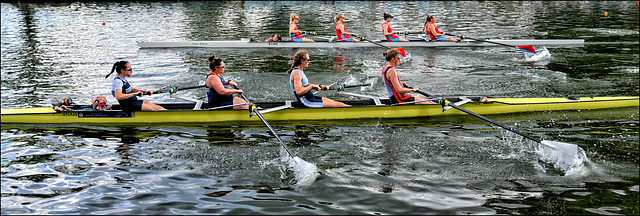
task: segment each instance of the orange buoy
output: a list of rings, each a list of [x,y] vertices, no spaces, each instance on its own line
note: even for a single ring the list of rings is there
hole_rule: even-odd
[[[608,12],[604,12],[604,16],[608,16]]]

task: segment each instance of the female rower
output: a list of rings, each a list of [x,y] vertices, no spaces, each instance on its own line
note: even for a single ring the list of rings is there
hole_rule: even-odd
[[[345,42],[359,42],[359,40],[350,37],[350,35],[355,35],[346,31],[346,27],[343,24],[345,17],[343,14],[339,14],[333,18],[335,22],[336,20],[336,24],[335,28],[338,41]]]
[[[438,28],[434,23],[435,23],[436,19],[434,15],[430,15],[427,17],[422,31],[430,36],[431,40],[447,41],[451,41],[455,42],[457,41],[455,38],[446,36],[445,35],[446,32],[441,33]]]
[[[392,104],[404,102],[409,102],[427,100],[419,97],[414,97],[410,95],[406,95],[405,93],[415,92],[419,90],[417,87],[409,89],[404,87],[406,83],[401,81],[397,75],[395,68],[399,63],[401,58],[400,55],[400,51],[396,49],[392,49],[383,53],[383,55],[387,61],[387,65],[383,68],[382,72],[382,76],[390,99]],[[416,103],[419,104],[432,104],[435,102],[427,101]]]
[[[220,74],[224,73],[225,68],[225,64],[222,59],[216,58],[214,54],[213,56],[209,57],[209,66],[211,70],[206,77],[206,81],[205,85],[206,91],[208,97],[208,101],[209,107],[227,106],[228,105],[246,103],[243,99],[236,97],[231,96],[235,93],[244,93],[241,89],[231,89],[225,88],[225,85],[229,85],[235,88],[238,88],[237,83],[230,81],[225,81]],[[239,105],[237,106],[233,106],[233,109],[248,109],[248,105]]]
[[[396,42],[400,41],[404,42],[409,41],[405,39],[394,34],[398,34],[401,32],[394,32],[388,23],[392,21],[390,20],[394,17],[393,16],[387,13],[384,13],[383,16],[385,21],[382,25],[383,34],[385,37],[387,41],[392,41]]]
[[[306,31],[302,31],[298,30],[297,24],[299,20],[299,16],[295,14],[292,14],[290,17],[289,34],[290,32],[291,39],[292,41],[297,42],[315,42],[311,39],[304,38],[300,36],[300,33],[306,34]]]
[[[112,88],[112,95],[117,99],[123,110],[131,110],[135,111],[146,110],[166,110],[161,106],[157,105],[149,101],[142,100],[138,100],[137,96],[141,96],[145,93],[152,95],[154,91],[140,89],[132,87],[126,79],[126,77],[131,77],[132,73],[132,68],[131,64],[127,61],[119,61],[114,64],[110,73],[106,75],[105,79],[109,77],[114,71],[117,71],[118,76],[114,78]]]
[[[320,107],[333,107],[350,106],[340,102],[336,101],[323,97],[315,96],[311,90],[316,90],[318,91],[322,89],[326,91],[329,89],[325,86],[318,84],[313,84],[309,83],[308,79],[302,70],[307,67],[308,67],[310,60],[308,52],[304,50],[299,50],[294,56],[294,62],[291,68],[287,72],[290,76],[290,85],[291,89],[296,97],[300,106],[319,108]]]

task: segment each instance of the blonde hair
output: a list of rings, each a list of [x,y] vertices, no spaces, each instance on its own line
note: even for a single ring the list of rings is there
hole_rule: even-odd
[[[287,74],[289,74],[297,67],[302,64],[302,60],[305,59],[306,55],[308,55],[308,52],[305,50],[299,50],[294,56],[294,62],[291,67],[287,72]]]
[[[384,58],[385,56],[386,61],[390,61],[395,58],[400,54],[400,51],[396,49],[392,49],[390,50],[389,50],[383,53]]]
[[[295,14],[292,14],[290,17],[290,23],[293,23],[294,18],[295,19],[299,19],[299,16]]]
[[[341,18],[345,18],[345,16],[344,15],[340,13],[339,15],[338,13],[338,15],[334,17],[334,21],[336,21],[336,22]]]

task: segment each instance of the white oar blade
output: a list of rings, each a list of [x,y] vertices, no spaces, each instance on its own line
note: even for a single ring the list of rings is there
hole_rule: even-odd
[[[541,152],[543,161],[553,164],[555,168],[562,170],[566,176],[580,173],[583,170],[584,166],[588,159],[583,149],[578,146],[574,144],[565,143],[561,142],[544,140],[540,143],[551,148],[543,148]]]

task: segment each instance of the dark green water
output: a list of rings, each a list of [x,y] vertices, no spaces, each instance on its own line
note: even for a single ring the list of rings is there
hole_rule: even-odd
[[[271,122],[284,141],[299,158],[316,165],[319,176],[310,184],[300,185],[282,162],[279,143],[263,125],[164,125],[139,127],[67,125],[2,125],[2,214],[528,214],[610,214],[639,215],[639,116],[637,107],[595,111],[549,112],[487,116],[494,120],[543,139],[577,144],[589,158],[570,174],[543,159],[545,148],[471,117],[315,122]],[[251,101],[292,100],[285,73],[295,49],[139,49],[135,41],[218,40],[263,37],[286,32],[290,13],[301,15],[300,30],[333,33],[333,17],[339,13],[346,14],[348,31],[379,38],[383,11],[395,15],[391,25],[397,31],[419,31],[427,14],[435,14],[440,30],[476,38],[525,39],[585,39],[584,46],[534,47],[541,53],[533,57],[510,47],[407,48],[413,59],[398,66],[401,79],[435,95],[480,95],[500,97],[631,96],[639,95],[639,5],[634,1],[553,2],[425,2],[198,2],[182,2],[136,2],[2,3],[1,108],[42,107],[59,98],[71,95],[77,103],[88,103],[94,95],[104,94],[112,104],[111,79],[104,79],[115,60],[130,60],[135,71],[129,80],[136,88],[155,89],[168,85],[191,86],[203,83],[208,68],[206,59],[214,53],[228,64],[224,77],[238,82]],[[314,83],[350,82],[356,84],[380,75],[383,64],[381,48],[344,49],[308,48],[313,63],[304,71]],[[357,93],[385,96],[385,88],[380,84]],[[205,99],[204,91],[191,90],[180,92],[182,96]],[[155,102],[176,101],[162,94],[145,98]],[[321,95],[342,100],[348,97],[328,92]]]

